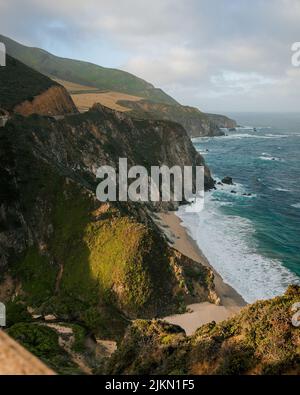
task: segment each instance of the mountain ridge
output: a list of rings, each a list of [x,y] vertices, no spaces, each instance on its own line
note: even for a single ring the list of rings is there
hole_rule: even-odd
[[[132,94],[138,94],[142,96],[158,102],[174,104],[178,104],[176,101],[160,89],[155,87],[148,82],[128,72],[111,68],[107,68],[88,62],[59,57],[39,48],[25,46],[7,37],[0,35],[0,41],[6,45],[6,50],[8,54],[43,74],[72,82],[93,86],[102,89],[112,89],[122,92]]]
[[[102,90],[115,91],[141,97],[141,101],[148,101],[150,107],[149,111],[145,111],[143,104],[134,103],[129,103],[128,108],[133,110],[133,117],[138,111],[138,116],[142,116],[150,119],[157,119],[161,116],[165,119],[181,123],[186,129],[190,137],[213,136],[218,136],[225,134],[219,129],[226,126],[227,121],[221,123],[226,117],[212,114],[209,116],[194,107],[182,106],[173,98],[159,88],[156,88],[150,83],[125,71],[111,68],[107,68],[87,62],[58,57],[42,49],[25,46],[7,37],[0,35],[0,41],[6,45],[7,53],[16,58],[30,67],[51,78],[63,80],[67,82],[75,83]],[[166,104],[170,108],[165,114],[163,108]],[[174,105],[176,109],[172,109]],[[188,107],[189,111],[185,111]],[[135,106],[133,109],[131,105]]]

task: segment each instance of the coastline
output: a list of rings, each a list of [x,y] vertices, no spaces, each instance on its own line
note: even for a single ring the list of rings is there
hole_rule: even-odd
[[[179,314],[166,317],[163,319],[169,322],[180,326],[185,330],[187,335],[193,334],[197,328],[206,323],[213,321],[219,322],[225,320],[241,310],[247,304],[239,293],[229,285],[224,282],[222,278],[206,258],[197,244],[188,233],[187,229],[183,227],[181,219],[173,212],[166,212],[162,213],[157,213],[153,219],[166,236],[172,246],[185,255],[197,262],[209,267],[213,271],[215,278],[214,280],[216,292],[220,298],[220,305],[216,305],[208,302],[197,303],[188,306],[188,312],[183,314]]]

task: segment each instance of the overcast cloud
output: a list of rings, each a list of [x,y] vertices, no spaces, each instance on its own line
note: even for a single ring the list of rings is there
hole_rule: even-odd
[[[0,0],[0,25],[1,33],[25,44],[40,47],[60,56],[87,60],[105,66],[127,70],[162,88],[182,103],[196,106],[203,110],[223,112],[234,111],[299,111],[300,87],[300,69],[291,65],[291,44],[300,40],[300,0],[109,0],[61,0],[57,1],[21,0]]]

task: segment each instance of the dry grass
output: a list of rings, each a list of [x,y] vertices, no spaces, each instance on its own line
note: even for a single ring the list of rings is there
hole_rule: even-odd
[[[99,89],[95,87],[88,86],[82,85],[75,83],[59,79],[52,77],[53,80],[62,85],[66,88],[68,92],[77,93],[79,93],[83,91],[94,91],[99,92]]]
[[[100,103],[100,104],[115,110],[123,112],[130,111],[132,110],[116,103],[120,100],[138,101],[142,99],[140,97],[128,95],[123,93],[111,91],[101,93],[89,93],[73,94],[71,95],[74,102],[80,112],[86,111],[96,103]]]
[[[65,87],[71,95],[74,102],[80,112],[85,112],[96,103],[99,103],[105,106],[118,111],[124,112],[132,110],[116,103],[120,100],[139,101],[143,98],[137,96],[129,95],[124,93],[113,91],[102,91],[94,87],[86,86],[71,82],[52,78],[56,81]]]

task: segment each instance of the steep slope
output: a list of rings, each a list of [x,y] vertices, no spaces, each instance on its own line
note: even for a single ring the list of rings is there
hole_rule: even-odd
[[[160,89],[155,88],[153,85],[129,73],[120,70],[102,67],[91,63],[75,60],[57,57],[41,49],[28,47],[20,44],[4,36],[0,35],[0,42],[4,42],[8,54],[43,74],[71,82],[90,86],[105,90],[113,90],[139,96],[144,97],[156,102],[176,104],[176,101]]]
[[[178,123],[184,127],[190,137],[217,136],[225,135],[214,122],[204,113],[193,107],[177,105],[159,104],[144,100],[139,101],[119,100],[117,103],[122,106],[132,109],[129,115],[138,118],[159,119],[173,121]]]
[[[155,207],[131,203],[123,204],[102,204],[95,199],[96,180],[95,171],[102,164],[109,164],[116,167],[119,157],[127,157],[129,164],[143,164],[148,167],[152,164],[180,165],[203,164],[203,159],[197,154],[183,128],[177,124],[161,121],[140,121],[97,105],[87,113],[69,116],[60,120],[34,115],[25,118],[16,114],[0,131],[0,181],[2,186],[0,194],[0,288],[1,298],[7,305],[9,332],[38,355],[40,351],[33,343],[36,336],[39,341],[54,344],[58,338],[50,331],[44,331],[39,325],[45,325],[43,317],[49,314],[64,326],[80,325],[80,330],[103,339],[115,339],[121,337],[130,319],[155,317],[184,310],[187,304],[195,301],[216,300],[211,270],[187,258],[169,246],[166,239],[147,213]],[[59,347],[57,353],[41,351],[40,356],[54,370],[62,372],[75,369],[72,362]],[[207,186],[214,185],[207,169],[206,180]]]
[[[60,115],[77,112],[77,110],[71,98],[64,87],[56,83],[47,77],[31,69],[14,58],[7,56],[6,67],[0,67],[0,108],[12,113],[19,113],[23,115],[29,115],[33,113],[38,113],[42,115]]]
[[[233,318],[218,324],[214,322],[200,327],[193,336],[187,337],[181,328],[159,321],[135,321],[107,365],[106,374],[220,374],[224,375],[251,374],[300,374],[300,329],[292,325],[291,318],[294,314],[292,307],[300,298],[300,286],[291,286],[283,296],[266,301],[259,301],[245,308]]]
[[[234,128],[238,126],[237,122],[234,120],[226,116],[218,114],[213,114],[207,113],[206,115],[217,127],[222,128]]]

